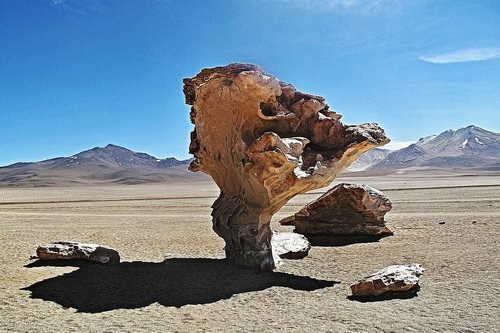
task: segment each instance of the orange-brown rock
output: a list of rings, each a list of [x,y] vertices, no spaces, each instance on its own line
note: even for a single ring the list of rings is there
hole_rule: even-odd
[[[53,243],[39,246],[36,251],[37,255],[40,260],[82,260],[112,265],[121,263],[119,254],[116,250],[96,244],[90,244],[67,241],[57,241]]]
[[[190,152],[195,156],[189,170],[206,172],[212,177],[221,190],[220,197],[213,203],[213,230],[226,241],[226,258],[259,270],[271,270],[275,267],[271,249],[271,230],[269,226],[272,215],[295,195],[328,185],[335,177],[363,152],[389,142],[381,128],[375,123],[353,126],[344,125],[339,120],[341,116],[330,110],[324,98],[304,93],[264,72],[260,67],[248,64],[232,64],[228,66],[204,69],[193,78],[184,79],[184,92],[187,104],[192,105],[190,115],[195,128],[191,134]]]
[[[419,276],[424,273],[424,268],[419,264],[410,264],[408,265],[397,265],[389,266],[371,275],[360,280],[356,283],[350,286],[353,299],[360,299],[376,297],[387,293],[391,293],[397,296],[398,293],[404,295],[415,296],[419,289]]]
[[[343,183],[334,187],[328,191],[318,199],[308,204],[298,212],[280,221],[284,225],[294,225],[297,233],[303,234],[309,237],[314,235],[329,236],[370,236],[377,238],[393,235],[393,232],[386,227],[384,219],[385,214],[392,209],[392,204],[388,198],[381,192],[374,188],[366,185],[348,184]]]

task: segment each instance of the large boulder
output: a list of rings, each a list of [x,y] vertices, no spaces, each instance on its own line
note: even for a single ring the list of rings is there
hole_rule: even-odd
[[[311,245],[305,236],[299,234],[287,232],[281,232],[273,231],[271,243],[272,244],[272,248],[280,258],[287,259],[301,259],[307,256],[310,249]]]
[[[36,251],[37,255],[40,260],[83,260],[105,264],[112,265],[121,263],[119,254],[116,250],[96,244],[90,244],[67,241],[56,241],[56,242],[39,246]]]
[[[270,222],[273,215],[295,195],[326,186],[361,154],[374,147],[381,146],[389,142],[382,129],[375,123],[350,126],[339,121],[341,116],[330,109],[323,97],[302,93],[290,84],[281,81],[266,73],[259,66],[248,64],[232,64],[227,66],[204,69],[193,78],[184,79],[184,92],[187,104],[191,105],[190,118],[195,127],[191,134],[190,153],[195,156],[188,169],[209,174],[221,190],[219,198],[212,204],[213,230],[226,241],[226,257],[234,262],[252,267],[257,270],[268,271],[275,268],[272,252]]]
[[[356,283],[350,286],[352,293],[351,298],[358,299],[375,298],[384,294],[390,293],[393,296],[415,296],[420,289],[419,284],[419,276],[423,273],[424,269],[421,264],[410,264],[408,265],[397,265],[389,266],[371,275],[360,280]]]
[[[381,192],[369,186],[365,185],[348,184],[342,183],[332,188],[319,198],[307,205],[298,212],[280,221],[284,225],[295,225],[295,232],[309,236],[319,235],[326,236],[367,236],[377,238],[393,235],[393,232],[385,226],[384,216],[392,207],[391,201]]]

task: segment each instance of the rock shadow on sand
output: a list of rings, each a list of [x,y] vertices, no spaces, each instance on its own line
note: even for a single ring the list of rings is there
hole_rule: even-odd
[[[312,246],[333,247],[341,247],[355,244],[364,243],[376,243],[386,236],[359,235],[311,235],[305,234],[306,238],[308,239]]]
[[[420,291],[420,286],[418,285],[413,288],[405,292],[389,292],[376,296],[355,296],[351,295],[346,298],[352,301],[356,301],[364,303],[384,301],[396,299],[403,300],[410,299],[418,296],[418,292]]]
[[[324,280],[278,272],[254,273],[247,268],[236,266],[223,259],[185,258],[172,258],[160,263],[140,262],[126,262],[113,266],[105,266],[91,263],[70,261],[36,261],[24,267],[61,266],[77,266],[78,270],[41,281],[22,289],[31,292],[31,298],[55,302],[64,307],[74,308],[81,312],[95,313],[117,309],[133,309],[147,306],[156,302],[165,306],[179,307],[190,304],[205,304],[231,298],[235,294],[264,290],[271,287],[287,287],[295,290],[310,291],[333,286],[341,282]]]

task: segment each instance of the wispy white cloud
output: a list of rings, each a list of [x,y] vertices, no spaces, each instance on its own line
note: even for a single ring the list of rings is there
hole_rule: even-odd
[[[500,58],[500,48],[471,48],[467,49],[460,49],[452,52],[444,53],[438,55],[432,56],[420,56],[419,59],[430,63],[439,64],[443,64],[459,62],[482,61],[496,58]]]
[[[99,0],[48,0],[53,6],[64,10],[65,11],[75,14],[86,14],[89,12],[102,12],[106,10],[106,6],[102,4]]]
[[[400,9],[400,0],[271,0],[274,1],[278,1],[295,5],[308,10],[334,11],[349,12],[362,12],[367,13],[382,9]]]

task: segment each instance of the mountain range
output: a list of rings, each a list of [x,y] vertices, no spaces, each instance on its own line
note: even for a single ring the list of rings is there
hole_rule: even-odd
[[[456,130],[448,130],[437,135],[433,135],[422,138],[415,143],[401,149],[391,152],[381,159],[373,159],[371,164],[367,167],[370,170],[416,168],[439,169],[470,169],[493,170],[500,170],[500,134],[482,129],[472,125],[467,127]]]
[[[120,146],[110,144],[104,147],[96,147],[68,157],[60,157],[38,162],[17,163],[4,167],[0,167],[0,186],[56,186],[78,184],[113,183],[126,184],[134,184],[169,181],[175,180],[179,181],[186,180],[188,176],[187,169],[190,160],[178,160],[174,158],[159,159],[145,153],[135,152]],[[191,180],[193,175],[188,175]]]
[[[38,187],[43,186],[65,186],[81,184],[134,184],[176,181],[204,180],[208,177],[201,173],[193,173],[186,171],[190,160],[179,160],[172,158],[159,159],[145,153],[135,152],[120,146],[110,144],[104,147],[96,147],[68,157],[60,157],[38,162],[18,163],[0,168],[0,186]],[[482,129],[473,125],[456,130],[448,130],[440,134],[422,138],[410,146],[394,151],[377,148],[371,150],[361,156],[346,171],[388,171],[408,168],[431,169],[479,170],[500,171],[500,134]]]

